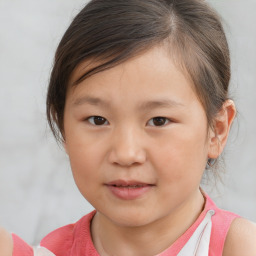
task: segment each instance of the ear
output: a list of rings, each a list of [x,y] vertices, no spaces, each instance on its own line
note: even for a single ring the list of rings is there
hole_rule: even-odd
[[[214,120],[214,125],[213,129],[211,129],[209,136],[209,143],[208,158],[216,159],[222,152],[226,144],[229,133],[231,126],[232,123],[236,115],[236,110],[234,102],[231,100],[226,100],[223,105],[221,109],[216,116]]]

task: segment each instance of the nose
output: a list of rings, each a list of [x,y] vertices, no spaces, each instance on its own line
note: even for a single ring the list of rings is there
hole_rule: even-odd
[[[138,164],[143,164],[146,160],[146,152],[144,148],[143,147],[142,137],[140,133],[135,131],[135,129],[129,129],[125,128],[127,129],[120,130],[113,133],[113,135],[111,143],[111,150],[109,156],[109,160],[112,164],[116,164],[122,166],[127,166],[127,167]]]

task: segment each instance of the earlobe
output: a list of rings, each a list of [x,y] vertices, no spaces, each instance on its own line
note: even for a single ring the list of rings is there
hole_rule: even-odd
[[[221,109],[216,116],[214,122],[214,127],[210,132],[209,136],[210,142],[209,150],[208,154],[208,158],[211,158],[216,159],[222,152],[226,144],[230,129],[233,121],[236,115],[236,110],[234,102],[231,100],[226,100],[223,105]]]

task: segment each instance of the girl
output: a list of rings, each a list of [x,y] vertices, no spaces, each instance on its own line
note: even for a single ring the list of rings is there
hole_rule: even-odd
[[[0,254],[8,256],[53,255],[59,256],[106,255],[144,256],[153,255],[184,255],[217,256],[256,255],[256,226],[234,214],[217,208],[210,198],[200,188],[200,183],[204,170],[213,166],[224,149],[232,122],[236,114],[235,105],[228,97],[228,88],[230,77],[230,65],[228,45],[218,15],[203,0],[92,0],[76,17],[64,35],[57,50],[49,86],[47,100],[47,114],[50,126],[55,136],[63,145],[69,157],[74,178],[81,193],[97,209],[76,223],[57,229],[45,237],[35,251],[18,237],[1,230],[0,235]]]

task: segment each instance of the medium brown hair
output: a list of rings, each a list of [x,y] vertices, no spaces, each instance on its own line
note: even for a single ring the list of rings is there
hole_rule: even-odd
[[[230,60],[227,40],[218,14],[203,0],[91,0],[74,19],[61,40],[57,49],[47,94],[47,118],[54,135],[58,140],[63,140],[64,128],[64,112],[66,95],[68,86],[75,86],[89,76],[117,65],[155,46],[163,43],[168,46],[168,51],[176,62],[188,74],[194,85],[195,91],[205,110],[209,126],[212,126],[214,117],[221,108],[227,97],[230,78]],[[73,85],[69,84],[71,74],[78,65],[87,60],[100,64],[87,71]]]

